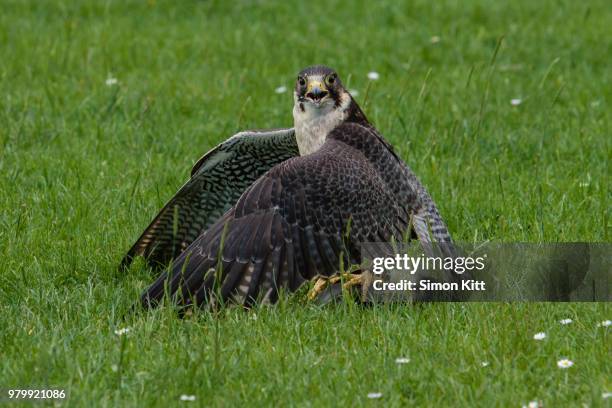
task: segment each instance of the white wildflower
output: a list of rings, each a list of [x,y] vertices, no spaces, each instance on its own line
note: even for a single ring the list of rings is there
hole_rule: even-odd
[[[522,99],[518,98],[514,98],[513,100],[512,98],[510,102],[512,106],[517,106],[521,104],[522,103]]]
[[[487,361],[483,361],[482,363],[481,361],[481,366],[484,367],[490,366],[488,365],[491,364]]]
[[[607,399],[612,397],[612,392],[606,392],[602,393],[602,399]]]
[[[113,77],[109,75],[106,80],[105,83],[108,87],[118,84],[118,82],[117,78]]]
[[[127,328],[123,328],[115,330],[114,333],[118,336],[122,336],[126,334],[130,331],[130,328],[126,327]]]
[[[534,340],[542,340],[546,338],[546,333],[542,332],[537,332],[533,337]]]
[[[194,401],[196,400],[196,396],[194,395],[189,395],[183,394],[180,396],[180,400],[183,401]]]
[[[526,405],[521,406],[524,408],[538,408],[542,406],[538,401],[534,400],[535,401],[531,401]]]
[[[404,357],[398,357],[400,358],[396,358],[395,361],[396,364],[406,364],[410,362],[410,358]]]
[[[370,72],[368,72],[367,77],[371,80],[378,80],[380,76],[378,72],[372,71]]]
[[[565,319],[559,320],[560,324],[565,325],[571,324],[573,321],[572,319],[568,318]]]
[[[111,365],[111,369],[113,372],[117,372],[118,370],[118,365],[114,364]]]
[[[601,327],[610,327],[608,326],[612,325],[612,321],[610,320],[605,320],[601,322],[596,326]]]
[[[430,38],[430,42],[433,44],[439,43],[441,39],[440,38],[440,37],[436,35],[437,36],[433,36]]]
[[[288,89],[284,86],[280,86],[276,88],[275,89],[275,93],[280,94],[282,94],[286,92],[287,90]]]
[[[355,89],[349,89],[349,93],[353,96],[358,96],[359,94],[359,92]]]
[[[557,362],[557,366],[560,368],[564,369],[572,367],[574,363],[571,360],[567,359],[562,359]]]
[[[377,399],[382,397],[382,393],[378,392],[372,392],[367,394],[367,398],[372,399]]]

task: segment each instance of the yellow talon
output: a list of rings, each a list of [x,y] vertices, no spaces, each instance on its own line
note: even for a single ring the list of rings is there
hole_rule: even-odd
[[[348,289],[354,286],[361,284],[362,280],[362,275],[345,272],[346,273],[339,274],[329,277],[318,277],[313,287],[309,291],[307,296],[310,301],[315,299],[330,285],[332,285],[338,282],[343,281],[343,288]]]
[[[322,293],[327,286],[328,282],[329,281],[325,278],[319,277],[318,279],[308,293],[308,300],[312,301],[313,300],[321,293]]]
[[[350,278],[346,281],[344,282],[343,287],[343,288],[348,289],[353,286],[360,285],[362,282],[362,275],[360,274],[349,274]]]

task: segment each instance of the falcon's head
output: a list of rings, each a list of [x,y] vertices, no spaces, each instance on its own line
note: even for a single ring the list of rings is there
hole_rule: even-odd
[[[347,91],[344,88],[340,79],[334,70],[326,66],[318,65],[306,68],[299,73],[297,77],[294,93],[295,104],[299,105],[300,111],[313,110],[324,112],[337,108],[350,102],[351,98]]]
[[[294,91],[294,105],[293,112],[295,132],[299,150],[302,156],[316,151],[323,145],[329,132],[342,123],[348,121],[356,122],[367,125],[367,120],[361,110],[344,87],[336,72],[330,68],[318,65],[304,69],[298,75]]]

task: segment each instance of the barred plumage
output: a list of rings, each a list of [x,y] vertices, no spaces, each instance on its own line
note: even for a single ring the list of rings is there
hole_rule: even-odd
[[[342,264],[360,263],[359,243],[401,240],[409,230],[424,243],[439,242],[448,243],[447,249],[452,249],[450,235],[432,199],[413,173],[371,124],[331,69],[319,66],[301,71],[296,84],[294,118],[296,127],[279,133],[239,134],[209,153],[194,168],[192,178],[162,211],[123,260],[128,265],[134,255],[145,255],[151,261],[164,263],[176,256],[171,268],[161,275],[141,297],[144,307],[156,306],[168,293],[178,305],[208,305],[213,297],[246,305],[259,301],[276,302],[280,289],[294,291],[311,278],[336,274]],[[180,204],[178,234],[170,235],[171,207]],[[261,154],[264,144],[271,149],[267,154]],[[329,119],[321,120],[320,115],[334,115]],[[183,246],[177,249],[176,242]]]
[[[120,268],[127,268],[135,256],[144,256],[151,267],[157,268],[165,266],[185,249],[203,232],[225,213],[251,184],[272,167],[298,154],[293,128],[285,129],[244,131],[233,136],[206,154],[193,166],[190,179],[163,208],[141,235],[122,260]]]

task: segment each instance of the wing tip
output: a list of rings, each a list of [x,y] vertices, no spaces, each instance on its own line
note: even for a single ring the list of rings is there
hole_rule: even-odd
[[[141,243],[142,235],[132,246],[128,251],[122,258],[118,267],[118,271],[124,271],[128,270],[135,258],[139,256],[144,256],[146,248],[146,244],[144,247]]]
[[[132,264],[134,257],[130,255],[132,254],[127,253],[121,260],[117,269],[120,272],[125,272],[129,269],[131,264]]]

